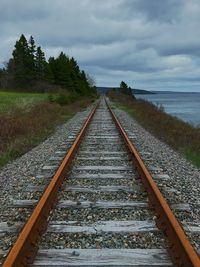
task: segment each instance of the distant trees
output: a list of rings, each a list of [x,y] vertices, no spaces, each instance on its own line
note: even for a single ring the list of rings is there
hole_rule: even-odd
[[[130,87],[123,81],[121,81],[120,86],[120,92],[124,94],[132,96],[134,99],[135,97],[133,94],[131,87]]]
[[[5,69],[0,69],[0,85],[4,87],[9,88],[20,90],[33,90],[37,91],[41,84],[45,89],[49,85],[59,87],[70,92],[74,92],[81,95],[86,95],[91,94],[95,92],[95,88],[93,84],[91,86],[91,80],[86,75],[84,71],[80,70],[79,66],[74,58],[70,58],[62,51],[57,58],[51,57],[46,62],[45,54],[40,46],[36,46],[33,36],[31,36],[28,42],[26,38],[22,33],[19,40],[16,43],[12,54],[12,58],[8,62]]]

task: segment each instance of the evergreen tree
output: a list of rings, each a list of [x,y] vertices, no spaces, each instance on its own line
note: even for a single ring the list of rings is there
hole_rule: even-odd
[[[132,96],[134,99],[134,95],[133,95],[131,87],[129,87],[123,80],[120,84],[120,89],[121,93]]]
[[[36,54],[35,56],[36,51],[36,47],[34,39],[31,35],[30,37],[29,42],[29,48],[30,54],[29,58],[30,62],[29,63],[29,69],[31,73],[32,77],[32,80],[36,78],[36,68],[35,64]]]
[[[17,87],[25,88],[32,79],[32,71],[30,67],[30,65],[31,59],[30,61],[31,56],[27,41],[24,35],[22,34],[19,40],[19,41],[16,42],[14,51],[13,52],[12,69],[14,76],[14,80]]]
[[[5,74],[5,69],[0,68],[0,88],[4,87],[3,86],[3,81]]]
[[[91,92],[89,84],[87,80],[86,75],[84,71],[82,71],[81,74],[82,85],[81,90],[82,88],[82,94],[87,95],[89,95]]]
[[[72,57],[69,62],[70,64],[69,69],[70,67],[70,75],[73,85],[73,89],[76,93],[81,94],[81,78],[80,70],[78,65],[74,58]]]
[[[60,86],[70,91],[73,91],[74,87],[73,81],[72,78],[72,74],[70,68],[71,68],[70,65],[69,59],[62,51],[57,58],[51,57],[49,59],[49,64],[54,77],[55,84]]]
[[[127,92],[127,94],[133,97],[134,99],[135,97],[133,94],[133,92],[131,88],[132,87],[128,87]]]
[[[70,75],[69,58],[62,52],[61,52],[56,60],[57,72],[57,80],[58,84],[62,86],[64,88],[66,88],[70,90],[74,87],[73,86]]]
[[[55,62],[55,58],[54,57],[50,57],[48,61],[48,63],[49,69],[50,69],[53,76],[54,83],[56,84],[57,83],[56,79],[56,75],[57,69]]]
[[[45,81],[49,83],[50,84],[54,84],[55,83],[54,78],[54,76],[50,66],[51,65],[46,62],[45,73]]]
[[[120,89],[121,93],[126,94],[127,92],[127,88],[128,88],[127,84],[123,81],[121,81],[120,85]]]
[[[36,77],[36,79],[40,81],[45,80],[46,71],[47,65],[44,52],[42,51],[40,45],[38,48],[37,46],[35,61]]]
[[[70,92],[74,92],[81,95],[88,95],[94,92],[94,87],[91,83],[91,79],[88,79],[84,71],[81,71],[76,60],[73,57],[69,58],[65,53],[61,52],[57,58],[51,57],[49,59],[46,63],[45,55],[40,46],[36,48],[36,45],[33,36],[30,36],[28,43],[23,33],[19,39],[16,43],[12,54],[13,56],[8,62],[5,71],[0,70],[0,82],[7,81],[3,83],[13,88],[19,88],[23,89],[28,88],[30,89],[37,88],[38,82],[43,82],[45,83],[40,83],[40,87],[46,84],[54,84],[60,86],[66,90]]]

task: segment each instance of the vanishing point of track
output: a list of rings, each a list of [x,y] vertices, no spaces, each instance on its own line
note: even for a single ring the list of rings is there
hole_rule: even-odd
[[[147,230],[141,230],[141,220],[129,220],[134,217],[132,211],[136,208],[143,209],[147,203],[142,202],[130,201],[134,194],[136,198],[141,196],[140,180],[147,193],[151,209],[155,212],[157,225],[167,237],[166,248],[172,256],[172,261],[178,266],[193,267],[200,267],[200,258],[188,240],[183,230],[145,165],[133,144],[106,100],[102,99],[94,108],[88,117],[71,147],[62,161],[37,204],[31,215],[8,254],[2,267],[35,266],[156,266],[173,266],[171,260],[162,257],[162,249],[152,249],[146,248],[145,236],[141,242],[136,239],[145,232],[157,232],[156,225],[149,224],[143,221],[143,226]],[[67,226],[63,227],[64,221],[58,225],[62,230],[57,229],[54,233],[64,233],[77,239],[75,233],[89,234],[98,238],[90,239],[94,244],[85,248],[71,248],[65,249],[59,254],[60,249],[49,250],[49,253],[57,253],[53,261],[61,261],[58,265],[52,263],[46,248],[46,254],[42,260],[38,259],[42,245],[42,240],[38,250],[38,242],[42,235],[48,235],[48,221],[51,228],[56,227],[51,225],[51,209],[60,210],[60,208],[73,209],[87,209],[92,214],[86,215],[89,222],[77,222],[77,217],[70,223],[65,222]],[[63,195],[68,194],[71,198],[63,201],[59,209],[57,199],[65,181],[71,175],[73,180],[78,179],[78,186],[69,186]],[[119,210],[117,215],[121,220],[112,220],[112,216],[107,221],[101,219],[101,210]],[[122,244],[120,249],[117,245],[104,247],[102,241],[105,232],[110,234],[105,238],[116,239],[115,244]],[[123,234],[124,239],[133,232],[137,231],[135,245],[130,242],[125,243],[120,239]],[[104,165],[95,166],[90,163],[96,160],[101,162],[107,161],[114,162],[114,166]],[[139,188],[136,194],[131,187],[131,176],[135,176],[135,182]],[[106,201],[109,194],[117,195],[115,201]],[[96,217],[100,220],[91,221],[93,209],[98,213]],[[82,196],[86,201],[77,201],[77,194]],[[85,184],[80,184],[84,177],[90,181]],[[49,244],[55,246],[53,238],[48,240]],[[95,201],[88,201],[91,195],[96,197]],[[74,157],[77,162],[83,162],[74,167]],[[159,236],[155,238],[159,244]],[[90,165],[86,166],[87,159]],[[123,219],[122,210],[126,220]],[[133,174],[133,169],[138,174]],[[95,185],[93,181],[99,181]],[[90,145],[91,150],[87,149]]]

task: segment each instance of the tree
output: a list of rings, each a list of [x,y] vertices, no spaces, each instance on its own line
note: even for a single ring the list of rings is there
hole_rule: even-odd
[[[54,76],[50,66],[51,65],[47,63],[49,62],[46,62],[45,73],[45,81],[50,84],[54,84]]]
[[[32,80],[33,76],[32,74],[31,61],[31,56],[29,47],[26,39],[24,35],[22,34],[19,40],[19,41],[16,42],[14,52],[13,50],[12,56],[13,54],[12,65],[12,69],[14,76],[14,80],[17,87],[25,88]]]
[[[74,92],[78,94],[83,95],[91,94],[91,92],[95,90],[90,88],[90,87],[84,71],[81,71],[78,65],[76,60],[72,57],[73,58],[69,58],[65,53],[61,52],[57,58],[51,57],[49,59],[49,65],[51,70],[53,74],[54,80],[56,85],[60,85],[63,89],[65,89],[70,92]]]
[[[90,87],[93,88],[91,87],[96,87],[96,83],[94,77],[90,75],[87,73],[86,76],[86,78],[88,82]]]
[[[5,69],[0,68],[0,88],[4,87],[3,84],[3,82],[5,74]]]
[[[134,98],[135,98],[132,91],[131,87],[129,87],[123,80],[120,84],[120,89],[121,93],[132,96]]]
[[[92,92],[91,88],[88,82],[87,77],[84,71],[84,69],[81,73],[82,81],[83,81],[83,85],[85,89],[86,90],[84,90],[86,95],[93,93]]]
[[[66,53],[61,52],[58,57],[59,58],[55,59],[55,73],[56,83],[64,88],[70,90],[68,91],[73,91],[73,83],[72,78],[70,74],[70,66],[69,57],[64,54]]]
[[[47,67],[47,63],[46,61],[44,52],[42,51],[40,46],[38,47],[37,47],[35,59],[36,78],[36,79],[40,81],[45,80],[46,69]]]
[[[62,51],[57,58],[51,57],[49,58],[48,63],[45,58],[45,55],[40,46],[39,45],[36,49],[36,45],[33,36],[30,36],[28,43],[26,37],[22,34],[19,39],[16,43],[13,51],[12,56],[7,63],[4,71],[0,70],[0,82],[6,85],[6,87],[14,88],[27,89],[37,90],[39,84],[42,91],[49,84],[57,85],[70,92],[74,92],[81,95],[85,95],[90,94],[94,92],[94,83],[90,76],[86,76],[85,72],[80,69],[77,62],[74,58],[70,58]]]
[[[34,80],[36,77],[36,66],[35,64],[36,56],[35,52],[36,54],[36,47],[34,39],[31,35],[30,37],[29,42],[29,50],[30,54],[29,57],[29,69],[31,73],[31,77],[32,75],[31,79]]]
[[[123,81],[121,81],[120,85],[120,89],[121,93],[126,94],[127,92],[128,87],[126,83]]]

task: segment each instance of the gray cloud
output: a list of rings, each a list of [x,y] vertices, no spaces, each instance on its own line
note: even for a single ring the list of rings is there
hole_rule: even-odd
[[[80,65],[95,77],[98,85],[116,86],[122,79],[127,81],[131,86],[155,89],[175,88],[181,90],[200,90],[200,39],[199,30],[200,4],[199,0],[167,0],[163,1],[157,0],[63,0],[56,1],[50,0],[17,0],[0,0],[0,64],[10,57],[15,42],[23,32],[27,37],[33,35],[37,43],[42,46],[47,56],[56,55],[62,50],[77,59]]]
[[[130,1],[128,2],[132,3],[133,7],[140,11],[141,14],[145,16],[150,21],[155,20],[161,22],[169,22],[171,23],[177,19],[182,10],[185,0],[169,0],[165,1],[151,0],[152,1],[144,0],[137,0],[135,1]]]

